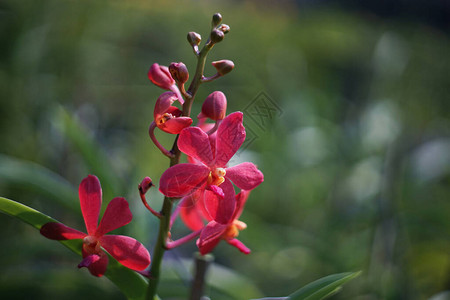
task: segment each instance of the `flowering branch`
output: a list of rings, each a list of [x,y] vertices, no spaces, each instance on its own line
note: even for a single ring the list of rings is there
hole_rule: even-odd
[[[154,248],[153,259],[150,270],[150,274],[147,295],[147,300],[153,300],[155,296],[160,277],[160,270],[163,257],[167,247],[167,240],[170,229],[171,212],[172,212],[174,198],[165,196],[161,213],[160,223],[157,241]],[[213,46],[214,44],[208,41],[199,53],[197,49],[201,39],[198,34],[192,33],[188,33],[188,40],[193,46],[194,51],[197,56],[197,64],[195,73],[187,92],[186,93],[191,97],[185,97],[185,101],[183,105],[182,116],[189,117],[191,113],[191,108],[202,79],[207,55]],[[174,155],[168,156],[170,159],[170,167],[179,164],[181,153],[177,145],[178,135],[174,142],[171,153]],[[192,40],[192,36],[196,36],[196,39]]]

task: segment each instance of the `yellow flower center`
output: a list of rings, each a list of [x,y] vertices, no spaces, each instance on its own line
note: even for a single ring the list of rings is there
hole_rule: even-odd
[[[165,113],[157,119],[157,124],[160,125],[164,124],[166,121],[173,118],[173,115],[169,113]]]
[[[246,223],[243,222],[238,220],[234,220],[233,223],[228,226],[226,230],[222,236],[225,239],[231,239],[235,238],[239,235],[239,231],[246,229],[247,227]]]
[[[208,185],[213,185],[220,186],[225,180],[224,176],[226,175],[226,170],[223,168],[217,168],[209,173],[207,181]]]

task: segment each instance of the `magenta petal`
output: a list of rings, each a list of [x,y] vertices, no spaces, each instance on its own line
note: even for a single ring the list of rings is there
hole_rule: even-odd
[[[224,193],[222,189],[222,188],[219,187],[215,185],[210,185],[206,187],[206,189],[211,191],[217,196],[221,199],[225,198],[224,197]]]
[[[101,188],[100,183],[97,177],[92,175],[88,175],[88,177],[84,178],[81,183],[79,187],[79,194],[81,210],[83,215],[87,230],[88,234],[92,236],[95,232],[98,224],[98,219],[100,211],[102,200],[102,192]]]
[[[240,112],[236,112],[229,115],[223,120],[219,126],[217,131],[216,146],[216,153],[215,157],[216,161],[215,165],[218,167],[225,167],[228,162],[237,151],[243,143],[245,139],[246,134],[245,129],[242,123],[243,121],[243,114]]]
[[[245,162],[240,164],[226,169],[226,178],[230,179],[235,185],[241,189],[246,190],[252,190],[264,181],[264,177],[262,172],[258,170],[256,166],[252,163],[248,162]]]
[[[174,83],[169,89],[176,94],[178,99],[181,104],[184,104],[184,100],[178,88]]]
[[[184,128],[188,127],[192,124],[193,120],[189,117],[176,117],[166,121],[165,123],[161,124],[157,123],[158,128],[168,133],[175,134],[177,134],[181,132]]]
[[[192,157],[200,161],[206,165],[211,166],[213,162],[213,156],[209,139],[208,135],[201,128],[197,127],[191,127],[183,130],[180,134],[178,141],[178,146],[180,150],[187,155]]]
[[[227,225],[221,224],[214,221],[210,221],[207,225],[202,231],[198,240],[197,245],[199,249],[201,254],[204,255],[212,251],[217,245],[220,241],[223,234],[227,230]]]
[[[77,230],[71,228],[63,224],[55,222],[50,222],[43,225],[40,230],[40,233],[47,238],[54,240],[63,240],[80,239],[85,238],[86,234]]]
[[[78,266],[79,268],[83,267],[87,267],[91,274],[97,277],[99,277],[103,276],[106,271],[108,264],[109,260],[107,254],[102,251],[96,254],[89,254],[83,250],[83,260]],[[99,257],[99,259],[96,258]]]
[[[193,164],[178,164],[167,169],[162,175],[160,180],[159,189],[163,194],[169,197],[182,197],[191,193],[196,189],[201,189],[205,184],[210,171],[206,166]]]
[[[185,197],[181,200],[178,206],[180,210],[180,217],[185,225],[193,231],[201,230],[204,226],[204,218],[201,211],[198,207],[198,202],[202,201],[201,196],[201,192],[196,192]]]
[[[177,95],[172,92],[165,92],[159,96],[155,104],[154,111],[154,116],[155,120],[157,118],[168,111],[171,106],[173,102],[177,100]]]
[[[231,245],[235,247],[241,252],[245,254],[247,254],[251,253],[251,250],[247,247],[240,241],[237,239],[231,239],[226,241]]]
[[[142,270],[146,268],[150,263],[150,255],[147,249],[139,242],[131,237],[119,235],[107,235],[100,238],[100,242],[103,248],[124,266],[134,270]]]
[[[154,63],[150,68],[147,75],[150,80],[153,83],[159,87],[160,87],[167,90],[171,88],[171,87],[175,82],[172,78],[168,69],[169,68],[165,66],[161,66],[156,63]]]
[[[132,214],[129,208],[128,202],[124,198],[118,197],[112,200],[108,205],[98,228],[95,235],[98,237],[102,236],[107,233],[125,225],[132,221]]]
[[[234,189],[232,183],[226,179],[220,186],[224,193],[224,198],[221,198],[211,191],[205,189],[204,196],[204,204],[211,218],[217,222],[223,224],[228,224],[232,219],[236,204]]]
[[[250,192],[250,191],[245,190],[241,190],[241,192],[240,193],[236,195],[236,207],[233,216],[232,220],[238,220],[242,213],[246,202],[249,196]]]
[[[89,255],[86,257],[79,263],[78,268],[87,267],[89,267],[91,264],[96,262],[100,260],[100,256],[96,254],[91,254],[93,255]]]

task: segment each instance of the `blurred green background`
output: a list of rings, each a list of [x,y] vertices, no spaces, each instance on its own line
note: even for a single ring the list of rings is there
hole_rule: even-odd
[[[193,73],[195,59],[185,38],[187,31],[197,31],[206,39],[212,14],[220,11],[232,31],[210,53],[206,75],[214,74],[211,60],[228,59],[235,61],[236,69],[226,77],[201,87],[193,111],[196,116],[204,98],[214,90],[222,90],[228,97],[228,112],[244,110],[248,142],[231,164],[245,160],[254,161],[265,174],[265,182],[252,193],[241,220],[249,225],[239,238],[254,251],[247,257],[223,243],[215,251],[217,268],[213,271],[223,290],[211,287],[207,290],[212,299],[245,299],[264,296],[285,296],[309,282],[332,273],[363,270],[363,275],[348,284],[332,299],[428,299],[449,299],[450,282],[450,111],[448,106],[450,81],[449,5],[444,1],[376,3],[359,5],[354,1],[329,2],[189,1],[5,1],[0,1],[0,195],[24,203],[76,228],[84,229],[76,191],[80,180],[88,174],[96,174],[102,182],[105,203],[115,196],[124,196],[130,201],[134,219],[122,232],[137,238],[152,249],[157,233],[157,222],[140,204],[136,186],[145,175],[157,182],[169,164],[149,140],[147,130],[152,118],[153,106],[161,90],[148,81],[146,71],[154,61],[164,65],[183,60]],[[57,243],[45,239],[29,226],[1,214],[0,293],[2,299],[124,299],[123,294],[105,278],[95,279],[85,270],[77,271],[78,257]],[[189,267],[180,262],[191,258],[196,244],[191,243],[167,254],[165,277],[160,294],[167,299],[182,299],[191,276]],[[150,197],[153,207],[160,208],[162,197],[154,188]],[[189,231],[178,221],[173,231],[176,238]],[[173,136],[158,134],[163,144],[170,146]],[[262,103],[269,105],[276,110],[267,110]]]

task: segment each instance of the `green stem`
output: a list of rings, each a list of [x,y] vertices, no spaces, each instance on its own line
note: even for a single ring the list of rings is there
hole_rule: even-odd
[[[151,300],[155,299],[157,289],[160,277],[160,271],[163,258],[165,251],[167,250],[166,243],[170,229],[170,222],[174,199],[166,196],[164,200],[162,209],[160,213],[161,214],[158,237],[154,249],[152,257],[152,262],[149,275],[149,282],[146,299]],[[196,71],[192,81],[187,92],[191,97],[186,97],[182,114],[184,116],[190,116],[192,104],[198,89],[200,85],[204,70],[207,54],[213,45],[211,43],[207,43],[200,52],[198,56]],[[178,135],[176,136],[171,152],[175,155],[170,158],[170,167],[179,163],[181,153],[177,145]]]
[[[204,256],[199,253],[195,253],[195,276],[192,285],[190,297],[190,300],[200,300],[204,293],[206,274],[209,266],[214,258],[211,254],[207,254]]]

